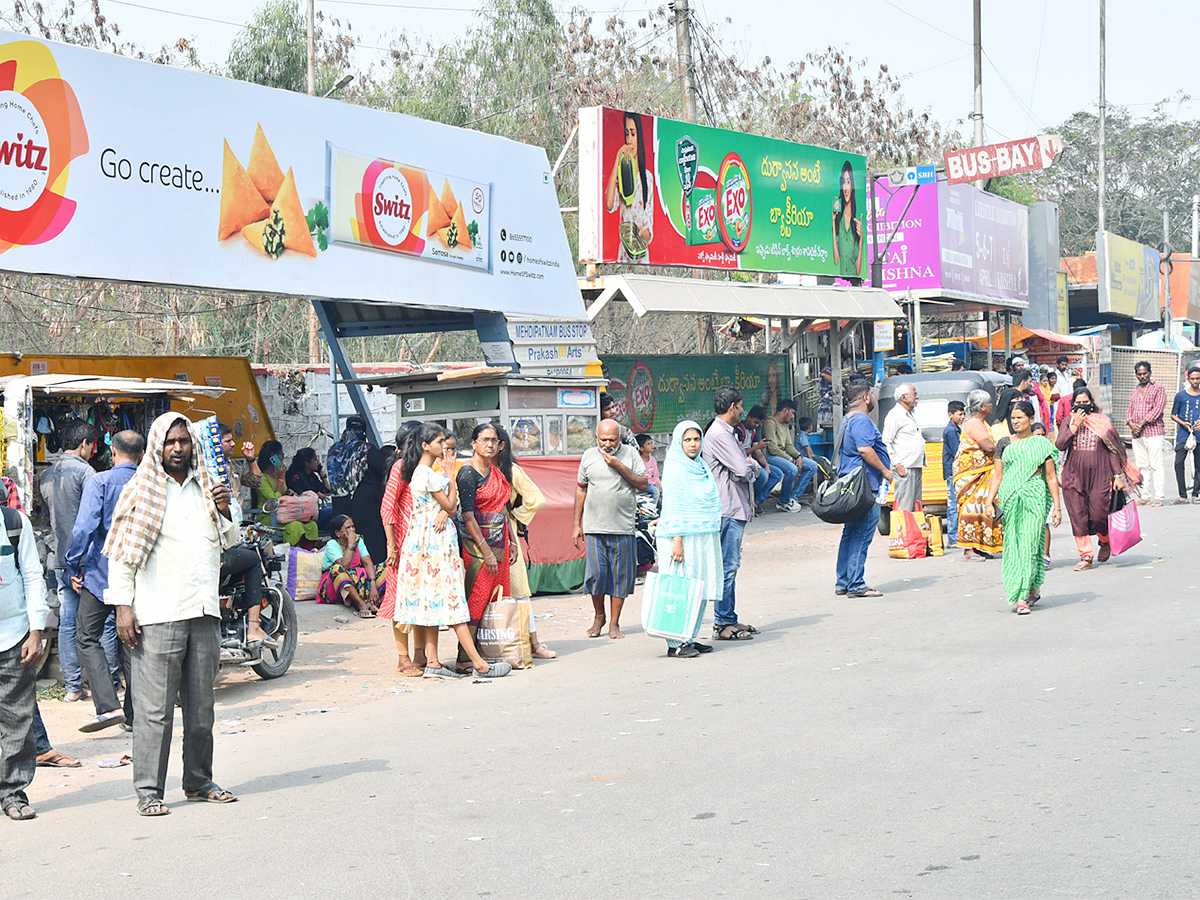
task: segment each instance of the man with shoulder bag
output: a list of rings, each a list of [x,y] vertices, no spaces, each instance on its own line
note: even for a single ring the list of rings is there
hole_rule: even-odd
[[[837,460],[839,474],[847,474],[860,467],[864,470],[868,485],[873,493],[878,492],[884,480],[892,481],[894,477],[890,459],[881,433],[869,415],[876,405],[869,384],[863,381],[849,383],[843,392],[848,409],[842,424]],[[866,585],[864,563],[880,517],[880,504],[872,502],[861,517],[844,523],[837,561],[836,594],[857,597],[881,597],[883,593]]]

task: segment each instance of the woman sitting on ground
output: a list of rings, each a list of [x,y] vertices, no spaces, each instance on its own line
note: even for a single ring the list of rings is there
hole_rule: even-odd
[[[375,618],[380,602],[380,592],[385,584],[383,567],[376,569],[362,538],[358,536],[352,517],[338,514],[331,522],[334,537],[326,544],[322,563],[323,573],[318,590],[317,603],[343,603],[352,607],[358,616],[365,618]]]

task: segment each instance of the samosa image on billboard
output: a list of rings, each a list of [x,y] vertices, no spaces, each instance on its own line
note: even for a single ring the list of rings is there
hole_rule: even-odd
[[[864,156],[619,110],[597,107],[580,112],[580,259],[584,262],[667,265],[828,275],[854,280],[864,278],[864,235],[867,218]]]
[[[327,176],[332,240],[352,244],[490,271],[490,258],[484,241],[490,232],[491,186],[386,159],[354,153],[327,143]]]

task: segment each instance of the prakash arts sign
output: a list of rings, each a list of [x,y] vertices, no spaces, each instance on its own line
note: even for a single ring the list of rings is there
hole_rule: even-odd
[[[0,31],[0,270],[330,299],[360,299],[429,306],[581,318],[584,310],[544,150],[477,132]]]

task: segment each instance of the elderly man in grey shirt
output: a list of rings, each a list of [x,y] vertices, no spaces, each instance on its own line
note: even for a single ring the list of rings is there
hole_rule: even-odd
[[[749,640],[759,631],[752,626],[739,623],[736,611],[735,585],[737,572],[740,566],[743,535],[746,523],[753,515],[752,489],[760,468],[757,462],[746,455],[734,431],[743,414],[743,394],[734,388],[724,385],[714,393],[714,409],[716,416],[704,437],[702,457],[712,471],[722,503],[722,518],[720,532],[724,580],[722,598],[714,606],[714,638],[720,640]]]
[[[624,638],[619,626],[619,618],[625,598],[633,591],[637,572],[635,528],[636,492],[645,490],[648,484],[643,463],[637,450],[621,441],[619,423],[611,418],[600,421],[597,433],[598,446],[588,449],[582,456],[578,472],[574,514],[573,540],[576,548],[586,539],[587,563],[585,589],[592,598],[596,620],[587,632],[589,637],[599,637],[605,624],[605,595],[611,597],[610,639]]]
[[[885,418],[882,434],[896,476],[893,509],[904,511],[914,511],[922,496],[923,467],[926,458],[924,437],[913,412],[919,398],[915,384],[900,384],[895,389],[896,404]]]

